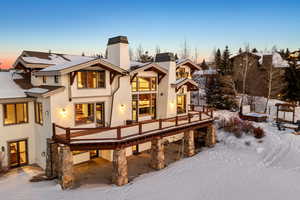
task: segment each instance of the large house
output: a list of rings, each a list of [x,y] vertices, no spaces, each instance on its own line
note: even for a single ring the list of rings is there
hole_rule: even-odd
[[[144,63],[129,60],[129,52],[127,36],[119,36],[108,39],[107,50],[107,58],[100,58],[62,54],[47,52],[25,51],[17,58],[10,72],[0,72],[0,122],[1,137],[0,144],[1,150],[6,156],[3,163],[9,167],[15,167],[35,163],[44,168],[48,168],[49,150],[49,138],[53,138],[55,143],[66,144],[71,147],[73,165],[87,160],[94,156],[101,157],[111,161],[115,160],[115,148],[119,150],[126,146],[124,153],[128,156],[135,152],[151,149],[151,142],[152,136],[166,137],[170,141],[183,137],[183,131],[187,131],[206,122],[211,122],[212,116],[208,110],[189,114],[190,91],[197,90],[199,86],[191,79],[193,72],[202,69],[189,59],[175,60],[173,53],[165,53],[157,54],[154,62]],[[133,134],[136,127],[140,135]],[[111,138],[114,133],[116,129],[116,138]],[[120,145],[126,138],[126,145]],[[166,123],[172,124],[167,128]],[[185,124],[180,125],[183,120]],[[54,164],[50,163],[52,169]],[[119,185],[123,184],[124,180]]]

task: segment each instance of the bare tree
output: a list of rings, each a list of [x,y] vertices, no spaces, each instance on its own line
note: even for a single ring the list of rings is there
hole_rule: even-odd
[[[181,58],[189,58],[190,56],[190,48],[186,40],[185,39],[181,50]]]
[[[242,97],[240,106],[242,106],[243,105],[246,91],[246,82],[247,74],[249,66],[249,55],[250,49],[249,44],[246,44],[245,47],[246,57],[245,55],[245,60],[242,65],[243,76],[242,83],[243,81],[242,88]]]
[[[142,45],[141,44],[137,47],[136,52],[136,60],[139,60],[142,56],[144,52]]]
[[[161,50],[159,46],[157,45],[155,49],[155,53],[157,54],[161,53]]]
[[[194,61],[197,65],[198,61],[198,50],[199,49],[195,48],[195,56]]]

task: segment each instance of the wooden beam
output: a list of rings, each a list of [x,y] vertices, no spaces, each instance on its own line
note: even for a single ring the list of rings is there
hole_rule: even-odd
[[[110,83],[111,85],[113,81],[117,74],[118,73],[116,73],[112,71],[110,71]]]
[[[70,85],[73,85],[75,78],[77,74],[77,72],[71,72],[70,75]]]
[[[132,83],[134,78],[136,77],[138,73],[136,73],[131,77],[130,82],[131,83]]]

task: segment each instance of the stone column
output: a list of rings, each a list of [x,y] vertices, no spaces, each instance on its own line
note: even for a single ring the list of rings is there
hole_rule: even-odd
[[[56,178],[58,175],[58,144],[53,141],[52,139],[48,138],[47,140],[47,144],[46,161],[46,168],[45,173],[48,178]]]
[[[150,166],[155,169],[159,170],[165,167],[165,161],[164,148],[163,139],[162,139],[158,137],[158,138],[153,139],[151,143],[151,161]]]
[[[190,157],[194,155],[195,154],[195,150],[194,135],[194,130],[188,130],[190,131],[185,131],[184,134],[184,155],[188,157]]]
[[[59,175],[58,173],[59,181],[60,186],[61,184],[62,189],[67,189],[72,187],[74,182],[73,160],[73,156],[69,146],[65,145],[59,145]]]
[[[115,185],[120,186],[127,184],[128,182],[128,168],[127,163],[126,152],[125,148],[120,148],[122,149],[118,149],[114,150],[113,155],[113,165],[112,180]]]
[[[214,147],[214,146],[216,143],[216,130],[214,126],[212,125],[208,127],[207,126],[207,130],[206,141],[205,142],[207,147]]]

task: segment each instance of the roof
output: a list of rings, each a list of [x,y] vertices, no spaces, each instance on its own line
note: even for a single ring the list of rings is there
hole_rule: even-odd
[[[29,89],[24,92],[29,96],[37,97],[40,96],[46,97],[58,92],[62,91],[66,88],[63,86],[54,86],[46,85],[42,85],[40,86],[36,86]]]
[[[199,66],[195,63],[189,59],[188,58],[186,59],[180,59],[176,60],[176,64],[177,68],[183,65],[186,65],[195,70],[201,70],[201,67]]]
[[[16,84],[13,78],[14,76],[15,75],[11,72],[0,72],[0,86],[1,84],[0,91],[0,99],[15,98],[23,98],[27,97],[23,89]]]
[[[198,90],[198,85],[194,80],[186,78],[182,78],[175,81],[175,82],[171,84],[171,86],[176,88],[176,90],[179,90],[182,86],[186,85],[188,86],[188,90],[190,91],[193,90]]]
[[[166,69],[157,64],[152,62],[153,63],[143,63],[143,65],[139,66],[137,66],[131,67],[131,72],[130,72],[131,74],[136,73],[140,71],[150,71],[150,70],[158,72],[163,74],[167,74],[169,72]]]

